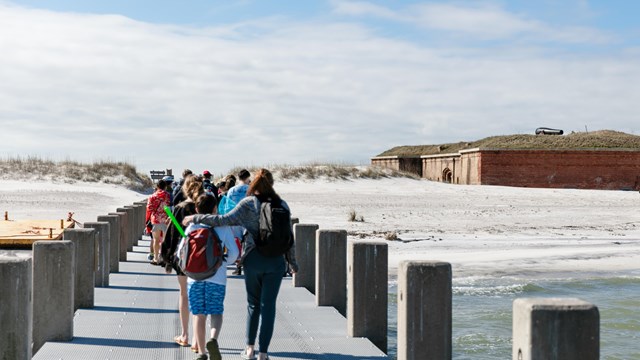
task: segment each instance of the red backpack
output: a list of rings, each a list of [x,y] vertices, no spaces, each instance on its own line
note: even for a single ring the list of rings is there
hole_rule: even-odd
[[[187,277],[197,280],[203,280],[213,276],[222,265],[224,255],[223,246],[219,238],[213,228],[207,227],[202,227],[189,232],[184,240],[183,246],[179,249],[178,260],[178,264]]]

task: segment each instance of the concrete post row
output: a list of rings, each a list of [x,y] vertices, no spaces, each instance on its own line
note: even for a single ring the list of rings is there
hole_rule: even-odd
[[[520,360],[599,360],[599,312],[597,306],[581,300],[573,298],[521,298],[513,301],[513,344],[512,359]]]
[[[127,236],[128,224],[128,220],[126,212],[116,212],[114,213],[109,213],[109,215],[115,215],[119,217],[118,223],[119,223],[118,229],[119,235],[119,246],[118,244],[119,253],[118,257],[119,261],[127,261],[127,254],[128,240]]]
[[[74,253],[74,244],[70,241],[35,241],[33,247],[33,353],[37,352],[47,341],[69,341],[73,339],[74,297],[75,270]]]
[[[449,263],[430,261],[402,261],[399,266],[398,273],[398,279],[397,356],[397,360],[450,360],[452,356],[452,278],[451,267]]]
[[[347,332],[349,337],[366,337],[383,352],[387,353],[387,331],[388,323],[387,319],[388,299],[388,244],[381,241],[354,241],[347,244]]]
[[[75,257],[74,262],[75,267],[74,296],[74,310],[81,308],[94,308],[95,270],[95,246],[96,230],[88,228],[81,228],[79,229],[65,229],[63,233],[63,239],[71,241],[74,245],[74,253]]]
[[[110,239],[110,226],[108,222],[84,222],[84,228],[91,228],[95,229],[97,233],[96,238],[96,258],[95,281],[95,287],[109,287],[109,273],[110,261],[109,257],[110,253],[109,245]]]
[[[126,226],[125,228],[126,232],[126,237],[127,243],[126,250],[130,252],[133,251],[134,237],[133,227],[136,225],[134,223],[135,219],[134,214],[134,210],[131,208],[121,207],[123,208],[117,208],[116,212],[122,212],[126,213],[126,218],[125,222]]]
[[[119,215],[104,215],[96,217],[98,222],[108,222],[110,230],[109,249],[109,273],[115,273],[119,272],[120,243],[120,219]]]
[[[32,259],[28,258],[0,258],[0,288],[2,292],[0,298],[0,359],[25,360],[31,360],[32,354]]]
[[[315,287],[316,293],[316,305],[321,306],[332,306],[336,308],[341,315],[346,316],[346,258],[347,236],[346,230],[317,230],[316,235],[316,283]]]
[[[316,231],[318,230],[319,226],[315,224],[295,224],[293,226],[295,247],[295,255],[299,268],[298,272],[293,275],[293,285],[296,287],[304,287],[312,293],[315,294],[316,256]]]

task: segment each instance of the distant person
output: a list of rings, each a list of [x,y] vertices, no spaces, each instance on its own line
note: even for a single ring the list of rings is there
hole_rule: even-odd
[[[235,186],[236,180],[235,176],[231,174],[226,176],[215,184],[218,189],[218,200],[223,196],[227,194],[228,190],[234,186]]]
[[[170,205],[168,206],[172,206],[173,202],[173,193],[174,181],[174,177],[170,175],[166,175],[161,179],[166,182],[166,187],[165,191],[169,194],[170,198]]]
[[[163,208],[166,206],[171,206],[170,197],[166,190],[167,185],[164,180],[159,180],[156,187],[156,191],[149,197],[147,204],[145,222],[147,225],[147,231],[151,234],[152,238],[148,260],[150,260],[152,265],[158,265],[160,261],[159,255],[160,251],[160,246],[167,228],[168,216]]]
[[[187,278],[178,265],[175,256],[176,249],[182,238],[180,233],[173,223],[170,223],[167,230],[161,249],[161,253],[162,257],[165,261],[165,268],[167,273],[171,273],[171,269],[175,270],[177,277],[180,292],[179,303],[179,315],[181,323],[182,331],[180,335],[174,337],[174,341],[181,346],[189,346],[189,307],[187,291]],[[176,205],[173,210],[173,214],[180,223],[186,216],[196,214],[195,200],[199,196],[204,193],[202,182],[199,177],[188,174],[181,187],[185,200]],[[191,344],[193,349],[197,349],[197,342],[194,334],[194,340]]]
[[[251,175],[248,170],[242,169],[238,174],[239,183],[233,187],[229,187],[229,192],[228,190],[227,196],[236,204],[240,202],[247,194],[248,187],[251,182]]]
[[[226,194],[227,198],[229,199],[228,203],[224,202],[227,207],[231,204],[236,205],[245,197],[246,197],[248,188],[251,181],[249,170],[243,169],[238,173],[238,177],[240,180],[239,184],[231,186],[229,190]],[[239,261],[236,265],[236,269],[231,273],[234,275],[242,275],[242,266]]]
[[[177,183],[174,187],[172,195],[172,205],[174,206],[178,204],[186,199],[183,192],[181,190],[184,183],[187,177],[193,175],[193,172],[189,169],[184,169],[182,173],[182,177]]]
[[[217,339],[220,333],[223,321],[224,303],[227,279],[226,270],[228,262],[233,262],[238,258],[239,248],[229,227],[225,226],[219,226],[212,230],[216,232],[223,245],[227,249],[226,257],[221,266],[212,277],[202,280],[187,279],[188,285],[188,296],[190,312],[194,315],[194,330],[196,338],[198,353],[197,360],[207,360],[207,350],[212,360],[222,360]],[[196,212],[200,214],[215,214],[217,205],[215,195],[206,193],[199,196],[195,202]],[[206,343],[206,351],[205,345],[207,315],[211,317],[211,329],[210,338]],[[191,223],[186,230],[187,234],[199,228],[209,227],[207,225]],[[184,237],[180,246],[186,246]]]
[[[245,269],[245,287],[247,292],[248,312],[246,335],[246,347],[240,356],[244,359],[255,359],[255,342],[259,332],[259,360],[268,360],[268,350],[274,329],[277,297],[288,262],[292,272],[297,272],[298,267],[295,261],[295,251],[293,247],[282,256],[269,257],[263,255],[257,250],[255,241],[259,236],[261,203],[265,201],[280,202],[284,208],[288,209],[286,202],[280,198],[273,188],[273,176],[267,169],[260,169],[249,186],[248,195],[230,212],[224,215],[204,215],[188,216],[182,222],[186,224],[191,222],[214,226],[242,225],[247,231],[240,262]]]
[[[212,174],[207,170],[206,169],[203,173],[203,185],[205,192],[213,194],[216,198],[217,200],[218,194],[218,190],[215,185],[211,182]]]
[[[218,198],[219,198],[225,194],[227,190],[226,186],[226,182],[224,179],[220,179],[215,185],[217,187],[218,191]]]

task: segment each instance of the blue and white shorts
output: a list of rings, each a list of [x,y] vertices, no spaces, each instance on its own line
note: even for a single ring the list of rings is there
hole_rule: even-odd
[[[226,286],[205,281],[196,281],[194,282],[189,282],[187,292],[188,292],[189,308],[190,312],[195,315],[221,315],[224,311],[224,302],[226,290]]]

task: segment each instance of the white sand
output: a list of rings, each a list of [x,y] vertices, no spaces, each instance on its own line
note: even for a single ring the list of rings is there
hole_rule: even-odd
[[[640,227],[636,223],[640,213],[640,195],[636,192],[557,189],[544,189],[451,185],[421,180],[400,179],[327,181],[284,181],[276,184],[276,189],[291,206],[293,214],[303,223],[314,223],[325,229],[346,229],[351,239],[384,240],[384,233],[396,231],[399,241],[388,241],[390,254],[389,263],[393,275],[399,261],[406,259],[442,260],[452,263],[455,277],[512,276],[520,277],[553,276],[564,277],[625,275],[640,269]],[[144,195],[116,186],[101,184],[0,181],[0,212],[8,211],[13,219],[63,219],[70,210],[79,222],[90,221],[117,208],[142,199]],[[365,222],[348,222],[348,213],[353,209]]]

